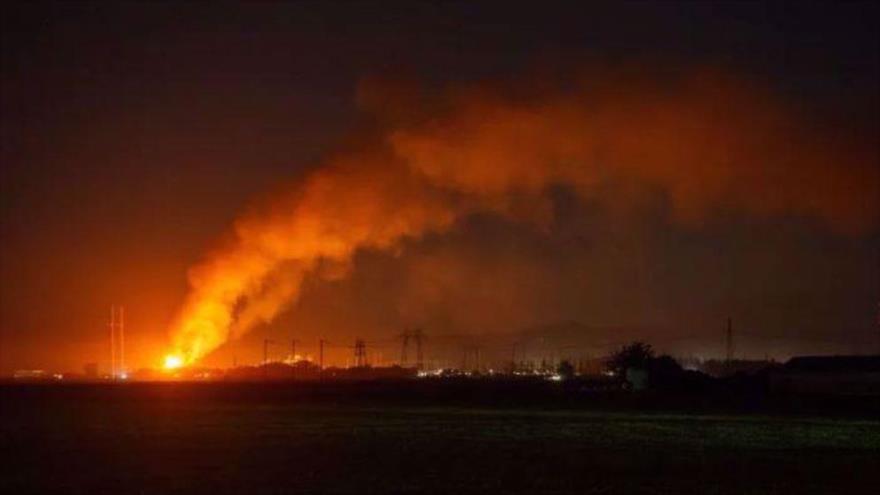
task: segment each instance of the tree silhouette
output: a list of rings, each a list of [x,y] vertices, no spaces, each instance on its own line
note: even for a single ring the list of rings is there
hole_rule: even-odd
[[[563,379],[568,380],[575,376],[575,369],[573,365],[567,360],[562,360],[558,366],[557,372]]]
[[[618,376],[623,376],[626,372],[627,368],[635,368],[646,369],[650,362],[654,356],[654,352],[651,345],[638,341],[624,346],[610,355],[606,362],[606,368]]]

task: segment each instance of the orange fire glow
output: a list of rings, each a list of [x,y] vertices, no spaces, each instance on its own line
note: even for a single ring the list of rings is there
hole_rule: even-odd
[[[453,109],[433,119],[412,119],[423,124],[390,124],[381,142],[364,151],[334,157],[312,175],[238,219],[230,236],[189,272],[190,292],[171,328],[172,352],[165,360],[166,370],[188,365],[258,325],[269,322],[298,297],[304,275],[331,278],[345,276],[358,249],[394,250],[402,240],[450,230],[458,219],[477,210],[515,217],[524,215],[511,205],[526,198],[540,213],[546,188],[566,183],[583,198],[605,202],[624,211],[647,195],[662,191],[669,202],[672,219],[688,224],[698,223],[716,208],[728,208],[752,215],[809,215],[843,231],[860,229],[875,222],[880,203],[875,152],[857,149],[834,137],[820,136],[798,124],[799,117],[773,101],[767,92],[719,75],[699,75],[656,88],[641,81],[598,83],[592,80],[577,91],[547,95],[523,102],[477,92],[453,95],[445,108]],[[603,184],[633,184],[625,198],[602,195]]]
[[[173,355],[167,355],[164,360],[163,367],[167,370],[174,370],[179,368],[183,366],[184,362],[179,356]]]

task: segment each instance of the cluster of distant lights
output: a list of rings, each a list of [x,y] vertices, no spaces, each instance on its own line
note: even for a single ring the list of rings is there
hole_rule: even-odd
[[[433,378],[461,376],[468,377],[475,377],[484,376],[484,373],[473,371],[466,371],[450,369],[437,369],[433,370],[428,370],[418,371],[417,376],[420,378]],[[551,381],[563,381],[563,376],[557,373],[538,370],[530,371],[514,371],[511,375],[526,377],[542,377]],[[492,376],[502,374],[508,377],[508,373],[500,373],[493,369],[488,369],[485,375]]]
[[[49,378],[60,381],[65,379],[65,375],[61,373],[57,373],[47,374],[44,370],[18,370],[13,373],[13,378],[20,379],[40,379]],[[129,376],[128,372],[121,372],[114,375],[104,375],[103,379],[129,380]]]
[[[19,370],[14,373],[12,378],[21,379],[34,379],[49,378],[60,381],[65,379],[65,375],[58,373],[48,374],[43,370]],[[167,372],[173,372],[183,367],[184,363],[182,358],[176,355],[171,354],[166,356],[163,361],[163,369]],[[130,377],[128,371],[122,371],[117,373],[109,375],[104,375],[104,379],[127,381]],[[198,378],[210,378],[209,374],[205,373]]]
[[[502,373],[490,368],[485,373],[477,371],[467,371],[455,369],[443,369],[423,370],[417,371],[417,378],[467,377],[478,377],[487,375],[491,376],[498,375],[525,377],[542,377],[547,380],[556,382],[563,381],[563,376],[558,373],[545,370],[514,371],[510,373]],[[172,372],[184,367],[184,362],[179,356],[167,355],[163,362],[163,369],[168,372]],[[124,371],[110,378],[124,381],[129,379],[129,374]],[[44,372],[40,370],[29,370],[28,377],[44,376]],[[212,373],[204,372],[197,374],[196,378],[208,379],[212,377]],[[52,378],[59,380],[65,379],[62,374],[52,374]],[[610,371],[603,374],[614,376]],[[23,379],[26,376],[18,376]]]
[[[58,373],[48,374],[43,370],[37,369],[35,370],[18,370],[13,374],[13,378],[20,379],[38,379],[49,378],[60,381],[65,379],[64,374]],[[185,365],[183,361],[179,356],[169,355],[164,358],[163,367],[164,371],[171,372],[180,369]],[[104,379],[118,380],[123,381],[129,380],[130,376],[128,371],[121,371],[117,373],[109,375],[104,375]]]

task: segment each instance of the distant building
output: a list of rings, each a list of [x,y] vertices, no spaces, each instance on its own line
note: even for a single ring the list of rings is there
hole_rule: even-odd
[[[713,359],[695,363],[687,363],[686,368],[696,370],[717,378],[739,374],[752,375],[780,366],[778,362],[766,359],[762,360],[756,360],[736,359],[728,361]]]
[[[769,378],[770,389],[774,392],[787,393],[834,395],[880,395],[880,355],[876,356],[808,356],[792,358],[782,367],[770,373]]]

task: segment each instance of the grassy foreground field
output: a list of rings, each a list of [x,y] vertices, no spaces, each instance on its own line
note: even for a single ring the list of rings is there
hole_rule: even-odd
[[[252,403],[154,395],[140,399],[68,395],[51,398],[3,394],[0,405],[0,453],[3,459],[0,493],[394,493],[874,493],[880,481],[880,422],[870,420],[791,418],[751,416],[703,416],[497,408],[383,406],[367,403],[331,404],[320,401]]]

